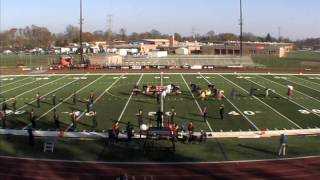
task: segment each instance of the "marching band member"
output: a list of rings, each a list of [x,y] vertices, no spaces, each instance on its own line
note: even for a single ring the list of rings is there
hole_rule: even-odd
[[[289,98],[293,96],[293,86],[289,85],[288,84],[288,89],[287,93],[288,97]]]

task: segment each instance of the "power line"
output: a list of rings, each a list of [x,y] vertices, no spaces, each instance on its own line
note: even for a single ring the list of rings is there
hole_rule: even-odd
[[[278,41],[280,41],[281,37],[281,27],[279,25],[278,30]]]
[[[194,26],[192,26],[192,36],[194,40],[196,37],[196,30]]]

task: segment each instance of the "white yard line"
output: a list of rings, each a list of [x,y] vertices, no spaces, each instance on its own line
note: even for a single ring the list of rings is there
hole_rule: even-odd
[[[93,105],[94,104],[103,97],[103,95],[109,91],[119,80],[121,80],[124,75],[124,74],[122,75],[118,78],[106,89],[93,101]],[[86,112],[82,112],[78,118],[77,117],[76,121],[80,121],[79,120],[85,113]],[[72,123],[63,131],[69,131],[69,130],[73,125],[73,123]]]
[[[180,74],[182,79],[183,79],[184,82],[188,89],[188,90],[192,96],[196,105],[197,105],[198,109],[200,112],[201,114],[202,112],[202,110],[198,102],[194,96],[194,95],[191,90],[189,86],[184,78],[182,74]],[[212,133],[213,131],[213,130],[211,126],[208,121],[206,121],[207,125],[209,128]]]
[[[118,123],[120,121],[129,103],[134,93],[135,92],[132,92],[123,109],[117,121]],[[138,85],[139,85],[141,80],[143,76],[143,75],[142,73],[137,83],[135,84]]]
[[[69,85],[70,84],[75,83],[73,82],[78,81],[81,79],[78,79],[74,80],[58,88],[53,90],[46,94],[45,94],[42,96],[40,97],[44,97],[50,94],[59,90],[60,89],[64,88],[64,87]],[[29,103],[25,105],[17,109],[18,110],[20,110],[27,106],[28,106],[28,104],[30,104],[36,101],[36,99],[30,102],[27,102]]]
[[[319,115],[316,113],[315,113],[302,105],[290,99],[289,99],[286,97],[275,91],[274,93],[279,95],[280,96],[285,99],[287,99],[291,102],[299,106],[304,109],[309,111],[311,113],[319,117],[320,117],[320,115]],[[261,87],[265,88],[267,88],[262,85],[260,85],[260,84],[253,81],[249,79],[246,79],[249,81]]]
[[[38,81],[41,81],[39,80],[35,80],[21,85],[19,86],[17,86],[13,88],[0,92],[0,94],[3,94],[7,92],[12,91],[16,89],[20,88],[27,85],[34,83]]]
[[[40,120],[42,118],[54,109],[56,108],[72,97],[73,97],[73,94],[72,94],[69,96],[61,102],[56,105],[45,113],[41,115],[41,116],[36,119],[36,121]],[[83,87],[77,91],[76,92],[76,93],[80,92],[84,89],[85,89],[89,86],[97,81],[103,77],[105,77],[103,76],[105,75],[101,76],[90,83]],[[23,128],[24,129],[28,128],[31,124],[30,122],[28,125]]]
[[[285,116],[281,113],[272,107],[267,104],[263,101],[254,95],[253,96],[253,97],[269,108],[284,118],[293,124],[297,127],[301,129],[303,128],[291,120],[287,117]],[[249,94],[249,92],[243,88],[232,81],[228,79],[221,75],[218,76],[220,76],[227,81],[231,83],[244,91]]]
[[[299,76],[294,76],[295,78],[303,80],[306,82],[312,83],[318,85],[320,85],[320,83],[317,83],[303,78],[297,77]],[[300,74],[300,76],[301,76],[301,75]]]
[[[303,95],[311,98],[319,102],[320,102],[320,100],[317,99],[302,92],[297,90],[293,90]],[[273,81],[262,76],[258,76],[260,77],[274,83],[284,87],[288,87],[280,83]]]
[[[31,78],[32,77],[28,77],[21,79],[13,82],[2,85],[0,87],[1,88],[5,87],[12,84],[20,82],[27,79]]]
[[[37,87],[30,90],[24,92],[14,97],[16,97],[16,98],[21,96],[25,94],[40,88],[44,86],[48,85],[52,83],[60,80],[66,77],[67,75],[66,76],[62,76],[62,77],[55,80],[49,82]],[[11,99],[9,99],[3,102],[7,102]],[[1,104],[3,103],[2,101]]]
[[[224,96],[227,101],[242,115],[256,130],[260,131],[260,130],[247,116],[243,113],[242,113],[240,109],[236,106],[225,96]],[[206,82],[210,84],[212,83],[200,73],[198,74],[206,81],[208,81]]]

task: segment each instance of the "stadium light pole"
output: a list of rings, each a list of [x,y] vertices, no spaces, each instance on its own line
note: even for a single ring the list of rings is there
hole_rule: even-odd
[[[243,41],[242,43],[243,39],[243,31],[242,26],[243,26],[242,11],[242,0],[240,0],[240,55],[242,58],[243,52]]]
[[[80,0],[80,62],[83,63],[84,63],[83,55],[83,51],[82,38],[82,25],[83,21],[82,14],[82,0]]]

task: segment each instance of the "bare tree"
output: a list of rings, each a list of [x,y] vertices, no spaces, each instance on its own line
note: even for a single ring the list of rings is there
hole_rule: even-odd
[[[80,31],[79,27],[71,25],[68,25],[66,28],[65,35],[68,42],[71,43],[69,42],[78,43],[80,40]]]
[[[161,33],[157,30],[153,29],[150,31],[151,37],[151,38],[156,39],[161,38]]]
[[[120,36],[122,41],[127,41],[127,37],[126,32],[127,30],[125,28],[121,28],[120,31]]]

